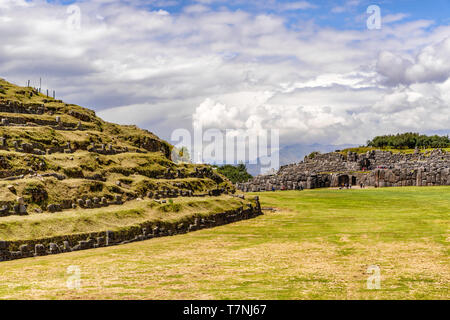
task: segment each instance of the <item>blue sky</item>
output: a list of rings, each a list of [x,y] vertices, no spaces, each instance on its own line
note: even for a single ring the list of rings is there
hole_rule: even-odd
[[[229,10],[241,10],[255,14],[280,14],[287,18],[287,23],[296,26],[303,21],[313,19],[319,24],[323,26],[328,26],[339,29],[365,29],[365,21],[355,21],[357,16],[364,15],[366,10],[369,5],[378,5],[381,9],[382,15],[398,14],[402,13],[407,15],[404,21],[411,21],[421,19],[427,19],[435,21],[438,24],[448,24],[450,20],[450,1],[446,0],[421,1],[419,0],[385,0],[381,1],[359,0],[354,1],[344,0],[318,0],[307,2],[311,5],[310,9],[305,10],[301,3],[306,3],[306,1],[272,0],[273,1],[255,0],[236,0],[220,1],[222,0],[200,1],[192,0],[186,1],[170,0],[148,1],[127,1],[121,0],[116,2],[129,3],[139,3],[138,6],[146,10],[163,9],[173,14],[181,14],[185,8],[194,5],[204,5],[209,7],[214,10],[219,10],[226,8]],[[71,4],[90,1],[64,0],[47,0],[48,3],[52,3]],[[332,11],[338,7],[346,9],[340,12]],[[292,5],[294,6],[288,11],[282,7]],[[295,4],[300,4],[299,9],[295,9]],[[29,3],[33,0],[27,0]]]

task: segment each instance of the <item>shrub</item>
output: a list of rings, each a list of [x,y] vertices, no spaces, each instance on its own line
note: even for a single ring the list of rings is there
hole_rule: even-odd
[[[384,148],[389,147],[399,149],[403,149],[407,148],[412,149],[417,147],[420,148],[445,148],[450,147],[450,140],[448,136],[441,136],[435,135],[433,136],[421,135],[418,133],[405,133],[401,134],[391,135],[378,136],[367,142],[368,147]]]
[[[246,182],[253,177],[249,174],[245,165],[241,163],[236,166],[230,165],[225,165],[217,167],[217,171],[223,175],[231,181],[232,183],[245,182]]]

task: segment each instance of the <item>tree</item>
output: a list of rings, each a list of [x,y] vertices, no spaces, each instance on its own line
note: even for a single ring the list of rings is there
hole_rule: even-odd
[[[242,163],[241,163],[237,165],[236,166],[232,165],[214,166],[216,167],[218,172],[222,174],[229,179],[232,183],[236,183],[245,182],[252,178],[252,175],[248,174],[246,166]]]
[[[441,136],[435,135],[433,136],[421,135],[418,133],[405,133],[401,134],[391,135],[378,136],[367,142],[367,146],[371,147],[384,148],[389,147],[398,149],[402,149],[409,148],[407,149],[420,148],[445,148],[450,147],[450,140],[448,136]]]

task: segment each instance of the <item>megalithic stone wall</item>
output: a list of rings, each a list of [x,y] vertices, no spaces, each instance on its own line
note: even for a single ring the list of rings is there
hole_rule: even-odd
[[[307,189],[330,187],[337,187],[345,185],[361,185],[378,187],[401,186],[421,186],[450,185],[449,175],[450,161],[450,153],[439,149],[423,153],[415,152],[410,154],[396,153],[385,151],[376,150],[361,154],[350,152],[346,155],[336,152],[316,155],[313,159],[307,157],[301,162],[281,167],[276,175],[261,175],[245,183],[239,183],[235,186],[241,191],[248,192]]]

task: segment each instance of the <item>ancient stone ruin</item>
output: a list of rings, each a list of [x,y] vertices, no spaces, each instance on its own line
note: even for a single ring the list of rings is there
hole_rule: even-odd
[[[422,153],[417,150],[413,153],[393,153],[389,151],[372,150],[362,154],[351,152],[344,154],[337,152],[316,155],[312,157],[307,157],[301,162],[281,167],[275,175],[260,175],[245,183],[236,184],[237,189],[247,192],[307,189],[360,185],[378,187],[427,186],[450,185],[450,153],[439,149]]]
[[[223,176],[207,165],[181,164],[174,163],[171,158],[172,146],[149,131],[133,126],[118,125],[104,121],[95,115],[95,111],[46,97],[30,87],[22,88],[0,79],[0,199],[0,218],[6,223],[11,220],[8,216],[14,215],[19,221],[28,220],[25,216],[34,215],[38,224],[59,215],[67,216],[62,211],[69,211],[68,215],[89,215],[110,206],[133,208],[139,204],[151,206],[177,205],[186,200],[178,198],[189,197],[188,201],[211,204],[219,197],[221,202],[228,204],[230,209],[219,213],[212,209],[203,215],[191,213],[195,217],[169,224],[157,219],[134,225],[123,231],[102,230],[103,226],[99,225],[99,231],[94,234],[77,233],[78,229],[63,236],[53,236],[51,229],[44,238],[34,239],[26,238],[19,232],[12,237],[13,241],[5,241],[9,235],[0,234],[0,261],[100,247],[186,232],[258,216],[261,212],[258,200],[238,200],[240,208],[236,209],[235,187]],[[115,207],[106,211],[116,214]]]
[[[42,239],[32,240],[8,241],[0,241],[0,261],[4,261],[62,253],[130,243],[159,237],[170,236],[218,226],[234,222],[253,218],[262,214],[258,197],[253,198],[254,204],[248,203],[247,205],[234,210],[213,214],[207,217],[195,216],[186,221],[177,223],[163,222],[146,222],[134,227],[132,230],[120,231],[108,231],[63,236],[59,236]]]

